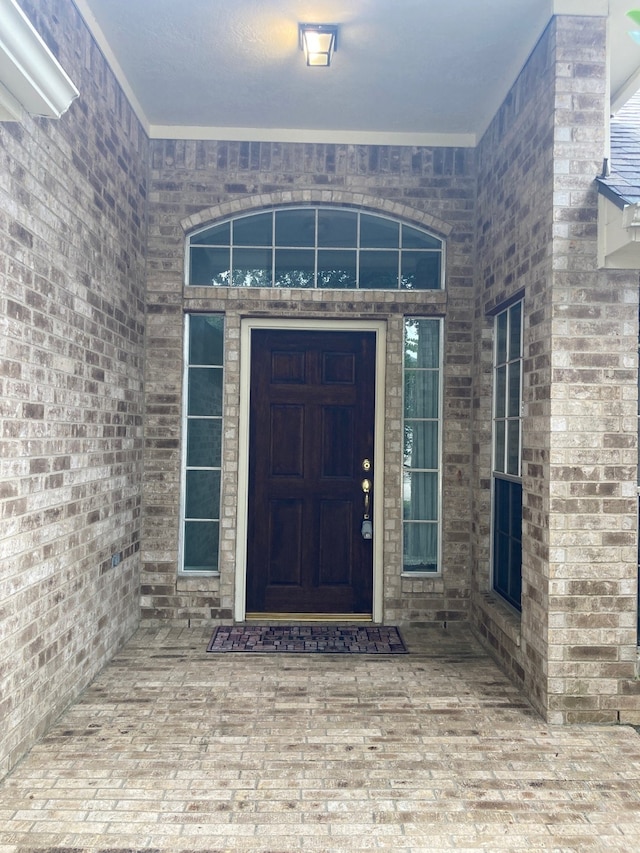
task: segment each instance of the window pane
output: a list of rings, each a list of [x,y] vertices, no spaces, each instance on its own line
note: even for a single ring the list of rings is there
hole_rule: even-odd
[[[437,520],[438,514],[437,500],[438,488],[438,473],[418,472],[411,470],[404,470],[403,477],[404,518],[414,520]]]
[[[438,526],[433,523],[405,523],[403,527],[404,538],[403,551],[403,570],[407,572],[438,572],[438,567],[437,557],[438,553]]]
[[[495,422],[495,452],[494,467],[497,472],[505,473],[505,420]]]
[[[212,227],[192,236],[191,241],[191,245],[209,245],[228,246],[230,243],[230,222],[225,223]]]
[[[294,288],[308,288],[314,286],[314,277],[315,255],[314,250],[290,250],[276,249],[275,285],[279,287]]]
[[[509,343],[509,359],[516,359],[520,357],[521,353],[521,315],[522,307],[519,301],[509,311],[510,316]]]
[[[436,418],[438,414],[438,400],[439,380],[438,371],[414,370],[405,372],[405,397],[404,404],[405,418]]]
[[[221,465],[221,453],[222,423],[221,419],[189,419],[187,427],[187,467],[216,467]]]
[[[186,478],[185,518],[194,519],[215,519],[219,517],[220,499],[220,470],[188,470]]]
[[[406,421],[405,428],[404,464],[408,467],[415,469],[436,469],[438,465],[438,423],[430,421]]]
[[[272,249],[233,249],[233,285],[237,287],[272,287]]]
[[[403,224],[402,227],[402,248],[429,249],[440,249],[442,244],[439,239],[419,230]]]
[[[222,368],[189,368],[188,415],[203,416],[222,416]]]
[[[308,210],[295,209],[291,210],[276,211],[275,215],[276,241],[276,246],[303,247],[314,247],[316,238],[315,223],[316,211],[312,209]]]
[[[440,355],[439,351],[440,321],[438,320],[407,318],[405,322],[405,367],[432,368],[438,368]]]
[[[507,361],[507,312],[504,312],[497,317],[496,326],[496,364],[501,364]]]
[[[318,247],[349,248],[357,246],[357,214],[354,212],[325,209],[320,208],[318,212]]]
[[[217,522],[193,522],[189,521],[185,523],[184,540],[184,569],[191,571],[218,571],[218,552],[219,526]]]
[[[398,264],[399,252],[379,251],[360,251],[360,265],[359,286],[363,289],[398,289]]]
[[[494,478],[493,531],[493,583],[495,590],[517,609],[521,609],[522,551],[521,547],[522,531],[522,487],[520,483]]]
[[[508,382],[509,386],[508,393],[508,417],[519,417],[521,412],[520,375],[520,361],[516,361],[509,364],[508,373]]]
[[[263,213],[242,218],[235,220],[233,224],[233,241],[235,245],[254,246],[271,246],[273,238],[272,213]]]
[[[318,250],[318,268],[317,287],[322,288],[356,288],[356,252]]]
[[[194,286],[226,286],[230,284],[230,252],[228,248],[215,249],[211,248],[197,248],[190,249],[190,260],[189,283]]]
[[[520,472],[519,468],[520,450],[519,431],[520,425],[518,420],[507,421],[507,473],[512,475],[519,476]]]
[[[401,288],[411,290],[418,290],[439,289],[441,285],[440,265],[441,257],[439,253],[412,252],[402,251],[402,260]]]
[[[506,382],[507,368],[505,364],[496,370],[495,377],[495,418],[504,418],[506,415]]]
[[[215,316],[207,315],[191,315],[189,319],[189,364],[214,365],[221,366],[223,361],[223,334],[224,318],[220,315]]]
[[[360,246],[367,248],[395,248],[399,247],[399,223],[395,221],[372,215],[362,214],[360,222]]]

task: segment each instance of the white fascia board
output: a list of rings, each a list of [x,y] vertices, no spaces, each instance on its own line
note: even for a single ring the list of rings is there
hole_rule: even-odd
[[[80,93],[26,16],[14,0],[0,0],[0,109],[0,119],[19,120],[21,114],[15,115],[19,104],[31,114],[51,118],[60,118]]]

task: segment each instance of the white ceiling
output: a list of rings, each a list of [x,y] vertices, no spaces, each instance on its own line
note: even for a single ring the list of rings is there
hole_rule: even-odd
[[[639,86],[640,48],[626,33],[634,28],[625,14],[635,0],[180,0],[75,0],[119,77],[151,136],[218,138],[473,145],[482,134],[553,13],[609,14],[612,50],[611,87],[614,108]],[[298,23],[305,22],[339,24],[338,47],[331,68],[307,68],[298,45]]]

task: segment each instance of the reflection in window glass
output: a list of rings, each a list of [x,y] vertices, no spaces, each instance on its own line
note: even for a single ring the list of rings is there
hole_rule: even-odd
[[[360,288],[373,289],[396,289],[398,278],[398,253],[385,251],[360,251],[360,258],[359,283]]]
[[[251,215],[243,215],[192,234],[187,243],[187,285],[203,287],[263,287],[398,290],[436,290],[442,288],[443,270],[443,242],[434,235],[385,216],[342,207],[310,206],[280,208]],[[297,251],[303,254],[288,256],[284,253]]]
[[[298,250],[276,249],[275,256],[275,283],[277,287],[292,288],[306,288],[313,287],[314,275],[315,255],[313,251],[305,250]]]
[[[441,364],[440,347],[441,321],[437,319],[406,318],[405,322],[404,345],[404,394],[403,503],[403,571],[408,572],[439,572],[440,468],[439,421],[441,404],[440,397],[440,378]]]
[[[232,279],[234,287],[271,287],[272,249],[259,249],[233,248],[233,270]]]
[[[420,290],[439,289],[441,276],[440,261],[440,253],[426,252],[412,252],[404,251],[402,255],[401,285],[403,289],[414,290]]]
[[[219,538],[222,444],[223,341],[224,335],[223,316],[199,314],[186,317],[187,352],[184,436],[185,440],[182,524],[182,571],[187,572],[213,572],[218,570],[218,542]]]
[[[192,285],[207,286],[226,286],[230,284],[230,250],[226,248],[212,248],[196,247],[191,249],[190,260],[190,281]]]
[[[318,250],[317,286],[322,288],[351,289],[355,288],[357,277],[357,259],[355,251],[324,250]]]

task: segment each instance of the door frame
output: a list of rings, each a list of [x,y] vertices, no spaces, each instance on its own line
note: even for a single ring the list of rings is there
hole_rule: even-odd
[[[254,329],[264,329],[298,331],[370,331],[376,334],[376,357],[374,434],[373,485],[374,495],[380,496],[373,503],[373,586],[372,621],[380,624],[383,620],[383,605],[384,445],[385,383],[386,353],[386,320],[331,320],[264,318],[245,318],[241,320],[240,339],[240,384],[238,486],[234,621],[243,622],[246,617],[246,594],[248,515],[249,445],[249,399],[251,384],[251,334]]]

